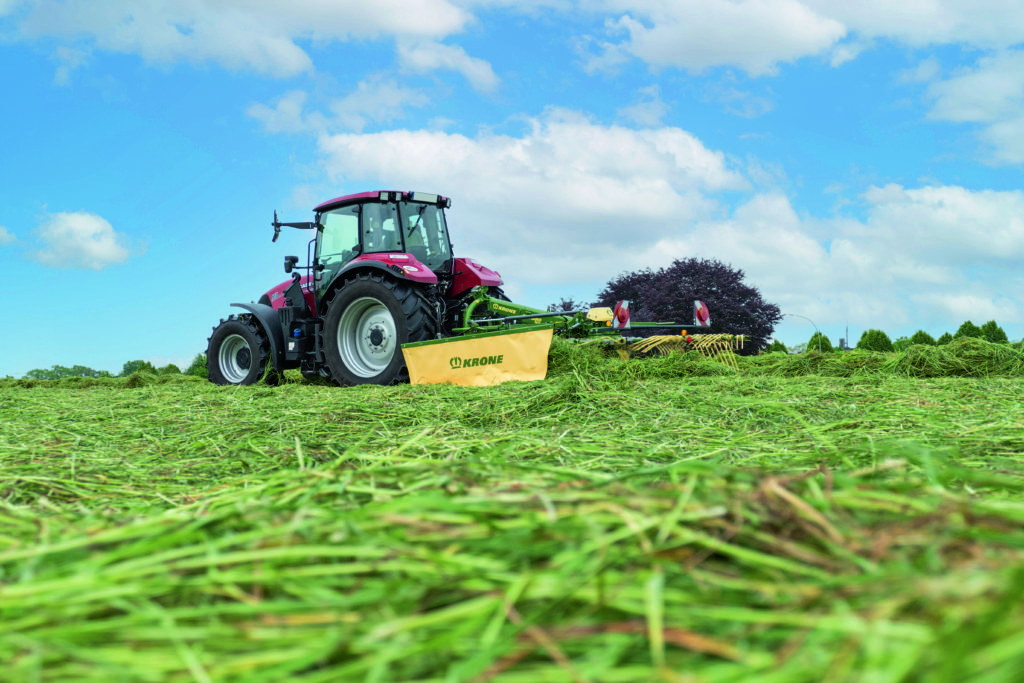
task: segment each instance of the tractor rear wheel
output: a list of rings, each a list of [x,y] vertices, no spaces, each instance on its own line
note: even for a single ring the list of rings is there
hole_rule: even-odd
[[[401,344],[437,338],[437,323],[435,309],[424,291],[416,285],[373,273],[360,273],[345,283],[328,301],[324,327],[324,351],[332,379],[342,386],[364,384],[386,385],[408,380],[408,372],[401,349]]]
[[[279,378],[277,373],[272,367],[268,373],[266,368],[270,362],[270,347],[269,340],[260,325],[255,322],[248,313],[238,316],[232,315],[215,327],[208,341],[206,365],[210,381],[219,385],[252,385],[266,376],[266,384],[277,385]]]

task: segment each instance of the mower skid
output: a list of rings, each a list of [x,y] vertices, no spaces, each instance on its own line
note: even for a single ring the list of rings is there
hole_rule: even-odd
[[[410,384],[436,384],[443,383],[467,386],[491,386],[510,381],[529,381],[546,379],[548,356],[553,334],[553,326],[542,326],[524,330],[510,330],[421,342],[403,345],[402,349],[409,372]]]

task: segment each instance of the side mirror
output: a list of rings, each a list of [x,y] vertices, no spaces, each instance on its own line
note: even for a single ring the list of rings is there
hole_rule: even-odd
[[[298,256],[284,256],[284,267],[285,273],[291,273],[293,269],[298,263]]]

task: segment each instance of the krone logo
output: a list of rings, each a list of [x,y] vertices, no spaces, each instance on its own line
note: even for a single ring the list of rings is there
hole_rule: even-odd
[[[503,364],[503,354],[494,356],[483,356],[475,358],[470,358],[464,359],[460,357],[451,357],[449,361],[451,369],[459,369],[484,366],[489,365],[496,365]]]

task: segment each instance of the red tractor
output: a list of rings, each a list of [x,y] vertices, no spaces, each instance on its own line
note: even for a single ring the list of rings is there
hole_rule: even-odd
[[[400,345],[449,336],[472,299],[471,289],[487,285],[492,296],[503,299],[500,275],[468,258],[454,258],[444,215],[452,200],[438,195],[415,192],[378,191],[349,195],[326,201],[315,208],[312,223],[280,223],[274,214],[275,242],[283,226],[316,231],[309,243],[304,276],[297,272],[298,256],[285,256],[284,270],[293,277],[265,293],[256,304],[231,304],[247,311],[221,321],[208,340],[207,359],[210,380],[217,384],[249,385],[263,378],[274,384],[280,371],[297,367],[308,378],[325,377],[340,385],[389,384],[409,379]]]

